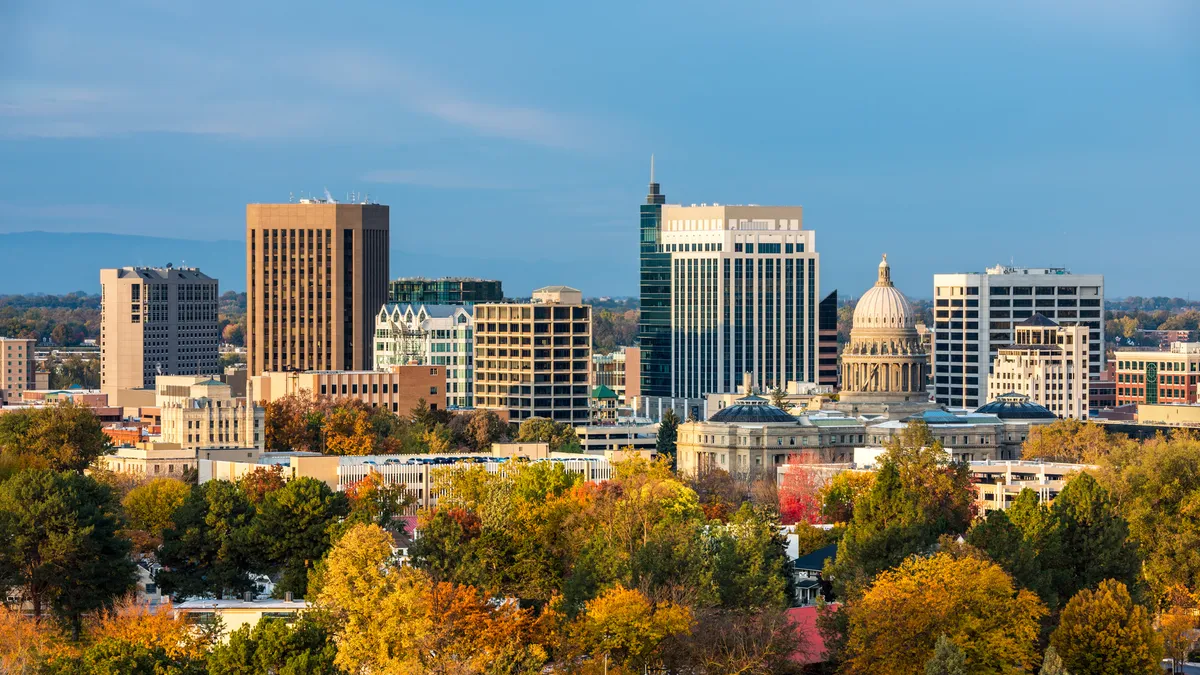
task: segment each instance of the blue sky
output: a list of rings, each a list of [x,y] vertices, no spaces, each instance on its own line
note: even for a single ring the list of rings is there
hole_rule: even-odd
[[[872,283],[880,252],[888,252],[898,284],[911,296],[928,297],[933,272],[978,270],[989,264],[1061,265],[1106,275],[1110,295],[1200,295],[1195,263],[1200,237],[1200,4],[1190,0],[1058,0],[863,2],[522,2],[518,3],[80,2],[9,0],[0,9],[0,231],[97,231],[214,239],[242,239],[246,201],[287,201],[289,193],[364,192],[391,206],[393,246],[407,253],[506,261],[526,270],[544,260],[587,294],[635,294],[637,207],[644,197],[651,152],[669,202],[801,204],[823,257],[822,287],[856,296]]]

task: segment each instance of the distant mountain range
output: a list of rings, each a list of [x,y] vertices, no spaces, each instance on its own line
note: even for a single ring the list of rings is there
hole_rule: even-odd
[[[99,269],[132,265],[161,266],[169,262],[177,266],[194,266],[219,280],[221,290],[245,290],[245,242],[229,240],[207,241],[133,235],[98,233],[20,232],[0,235],[0,295],[42,292],[56,294],[80,291],[99,292]],[[470,258],[402,251],[392,246],[390,276],[473,276],[502,280],[507,296],[526,296],[535,288],[546,285],[565,284],[579,288],[588,296],[637,294],[637,260],[633,257],[618,269],[585,260],[522,260]]]

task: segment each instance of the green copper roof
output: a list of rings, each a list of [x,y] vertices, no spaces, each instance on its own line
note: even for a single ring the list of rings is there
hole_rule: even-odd
[[[590,396],[595,399],[614,399],[618,398],[615,392],[606,386],[604,385],[599,385],[594,388]]]

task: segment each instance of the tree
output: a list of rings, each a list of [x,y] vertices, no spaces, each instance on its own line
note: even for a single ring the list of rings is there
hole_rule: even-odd
[[[814,524],[822,522],[821,513],[820,493],[825,483],[825,474],[820,467],[816,466],[819,458],[812,453],[804,453],[789,456],[779,485],[779,512],[783,524],[792,524],[799,523]]]
[[[821,489],[818,496],[821,504],[821,517],[825,523],[847,523],[852,520],[854,504],[861,497],[869,491],[874,479],[874,473],[865,471],[842,471],[833,476]]]
[[[1051,644],[1061,657],[1063,663],[1070,672],[1100,675],[1149,675],[1160,672],[1163,649],[1161,638],[1153,631],[1147,611],[1134,603],[1124,583],[1110,579],[1100,583],[1096,590],[1084,588],[1068,602],[1062,612],[1059,625],[1050,638]]]
[[[442,454],[449,453],[453,448],[453,439],[449,428],[443,424],[435,424],[425,430],[422,436],[422,441],[426,446],[429,453],[438,454]]]
[[[1055,519],[1064,553],[1058,581],[1059,596],[1063,598],[1071,597],[1080,589],[1093,588],[1104,579],[1115,579],[1130,586],[1138,582],[1141,564],[1134,544],[1128,540],[1128,525],[1112,503],[1108,493],[1089,473],[1083,473],[1068,482],[1051,506],[1051,512]]]
[[[254,516],[254,508],[242,491],[229,481],[213,480],[193,487],[186,501],[172,516],[172,525],[163,531],[163,544],[157,558],[164,568],[155,577],[162,590],[178,599],[208,594],[237,594],[254,589],[248,573],[257,569],[248,532]]]
[[[404,483],[388,483],[379,472],[373,470],[362,479],[347,486],[344,492],[350,503],[350,517],[347,521],[374,524],[389,530],[396,530],[397,520],[411,506],[415,503],[415,498],[407,489]]]
[[[141,547],[145,553],[156,549],[161,543],[163,530],[172,524],[171,518],[174,513],[186,500],[191,491],[190,486],[178,480],[167,478],[157,478],[133,489],[123,498],[122,503],[131,528],[141,533],[137,538],[143,540]]]
[[[490,410],[478,409],[470,413],[466,427],[466,431],[468,443],[472,449],[478,452],[485,452],[495,443],[501,440],[504,435],[505,426],[497,414]]]
[[[795,405],[787,400],[788,393],[781,386],[776,386],[769,394],[770,399],[770,404],[785,411],[790,411]]]
[[[36,617],[41,617],[46,607],[78,637],[84,614],[107,606],[134,585],[134,564],[128,558],[130,543],[117,535],[121,523],[116,502],[108,488],[83,475],[71,472],[58,473],[47,470],[25,470],[0,484],[0,583],[7,587],[19,587],[24,600],[29,602]]]
[[[921,673],[935,652],[935,635],[943,635],[963,651],[967,672],[1026,673],[1037,659],[1036,645],[1040,620],[1047,610],[1032,592],[1014,589],[1011,578],[996,564],[973,557],[955,558],[945,552],[930,557],[911,557],[894,570],[882,572],[858,600],[843,607],[849,622],[848,644],[851,673]]]
[[[548,443],[551,451],[578,452],[579,440],[573,426],[563,423],[555,422],[547,418],[537,417],[531,417],[522,422],[518,430],[517,442],[526,443]]]
[[[44,665],[41,672],[45,675],[156,675],[168,673],[172,675],[202,675],[205,671],[202,661],[172,656],[163,647],[151,647],[136,642],[105,638],[87,647],[79,658],[59,657]]]
[[[255,626],[245,625],[230,634],[228,641],[215,647],[207,657],[207,672],[214,675],[250,675],[284,673],[299,675],[321,675],[343,672],[334,665],[337,651],[328,622],[320,620],[315,613],[307,612],[290,624],[283,619],[264,617]]]
[[[783,610],[744,611],[701,608],[694,610],[695,619],[689,634],[677,635],[663,644],[662,662],[666,673],[736,673],[742,675],[769,675],[801,672],[793,656],[806,652],[805,638]]]
[[[988,513],[987,517],[975,523],[967,534],[966,542],[984,553],[1011,575],[1019,586],[1035,592],[1051,607],[1057,603],[1053,586],[1052,571],[1041,568],[1038,552],[1031,539],[1027,539],[1021,529],[1014,525],[1005,512],[997,510]]]
[[[778,522],[767,510],[744,503],[729,522],[718,542],[716,578],[722,606],[726,608],[752,609],[785,608],[790,598],[789,589],[790,573],[786,548],[786,539],[780,534]]]
[[[1055,421],[1050,424],[1033,426],[1022,446],[1022,459],[1042,459],[1075,463],[1093,462],[1106,454],[1113,443],[1100,425],[1081,421],[1073,418],[1068,418]]]
[[[284,574],[276,587],[276,593],[292,592],[300,597],[305,597],[309,569],[322,558],[331,545],[330,528],[349,513],[349,502],[344,494],[333,492],[324,482],[311,478],[303,477],[289,481],[281,488],[267,494],[254,517],[251,534],[265,565],[282,568]]]
[[[668,408],[663,414],[657,431],[656,448],[657,455],[661,457],[669,457],[673,469],[677,466],[677,452],[676,447],[678,432],[679,418],[672,408]]]
[[[324,438],[323,453],[334,455],[359,455],[374,454],[376,445],[376,437],[371,426],[369,416],[365,410],[355,407],[340,407],[333,410],[326,418],[324,424]]]
[[[686,634],[690,628],[693,617],[688,609],[669,602],[652,603],[642,592],[617,585],[588,603],[583,614],[574,623],[571,632],[574,639],[584,652],[598,659],[603,654],[629,672],[635,672],[656,662],[660,647],[665,640],[676,635]]]
[[[245,495],[250,503],[256,505],[261,504],[268,494],[283,487],[285,483],[283,476],[283,469],[281,465],[274,464],[272,465],[260,465],[243,475],[238,481],[238,486]]]
[[[967,675],[966,664],[966,656],[962,649],[944,635],[939,636],[935,644],[933,655],[926,664],[924,671],[925,675]]]
[[[171,602],[155,606],[137,600],[132,593],[121,598],[109,609],[99,612],[92,616],[86,627],[89,639],[96,642],[107,639],[139,645],[151,649],[162,649],[169,657],[185,661],[202,661],[220,636],[211,632],[196,630],[197,626],[191,622],[176,620]]]
[[[37,409],[13,411],[0,416],[0,456],[20,468],[43,468],[55,471],[82,471],[111,448],[110,440],[103,432],[99,419],[90,408],[67,400],[56,405]]]
[[[1070,675],[1070,673],[1066,670],[1062,660],[1053,646],[1049,646],[1046,651],[1043,658],[1043,663],[1038,675]]]

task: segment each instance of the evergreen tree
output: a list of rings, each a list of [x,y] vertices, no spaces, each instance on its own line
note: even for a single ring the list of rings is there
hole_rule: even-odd
[[[41,617],[46,607],[78,637],[83,614],[111,605],[114,599],[131,589],[135,581],[134,566],[129,558],[130,542],[117,534],[121,526],[117,502],[108,487],[76,472],[58,473],[44,470],[25,470],[0,484],[0,586],[20,588],[35,616]]]
[[[277,593],[291,592],[302,598],[306,594],[308,570],[322,558],[331,545],[330,528],[349,513],[349,503],[344,493],[334,492],[322,481],[305,477],[289,481],[281,488],[267,494],[255,515],[251,531],[251,536],[259,553],[264,567],[283,569],[282,579],[275,588]]]
[[[1141,563],[1134,544],[1128,540],[1128,525],[1110,499],[1108,492],[1090,474],[1084,473],[1068,482],[1051,507],[1061,539],[1062,550],[1069,554],[1062,557],[1058,582],[1059,598],[1069,598],[1081,589],[1094,588],[1104,579],[1114,579],[1131,588],[1138,582]]]
[[[673,470],[677,468],[676,449],[678,430],[680,419],[670,407],[662,416],[657,432],[656,453],[661,457],[668,457]]]
[[[245,625],[230,635],[228,641],[218,645],[210,652],[207,662],[207,672],[214,675],[238,675],[278,673],[301,675],[322,675],[341,672],[334,664],[337,651],[329,628],[316,612],[306,612],[290,625],[284,619],[265,617],[253,626]]]
[[[996,510],[989,513],[985,519],[976,522],[966,536],[967,543],[984,552],[1011,575],[1019,586],[1036,592],[1046,603],[1051,604],[1047,596],[1053,595],[1053,584],[1049,574],[1040,566],[1036,550],[1031,542],[1026,540],[1024,534],[1009,518],[1005,511]]]
[[[944,634],[939,636],[935,644],[934,654],[926,664],[925,669],[925,675],[967,675],[965,653]]]
[[[255,510],[246,496],[233,482],[213,480],[194,487],[184,504],[172,515],[172,523],[163,533],[164,542],[157,558],[164,567],[157,575],[157,580],[163,592],[180,599],[208,594],[239,594],[254,588],[248,573],[259,568],[255,563],[249,532]]]

